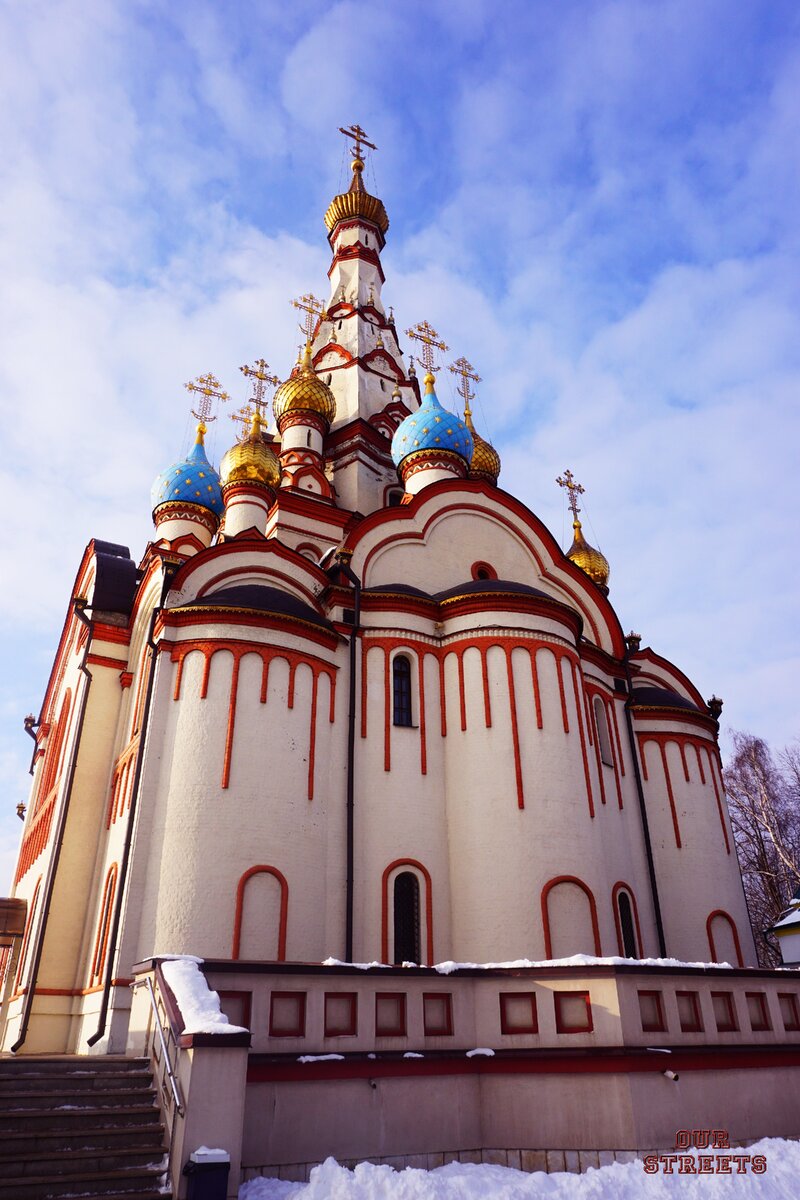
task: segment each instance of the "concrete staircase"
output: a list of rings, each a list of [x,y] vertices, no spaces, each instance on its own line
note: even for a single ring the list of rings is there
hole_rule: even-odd
[[[166,1148],[148,1060],[119,1057],[72,1056],[12,1058],[0,1055],[0,1200],[45,1200],[69,1196],[91,1197],[106,1200],[170,1200],[172,1194],[166,1184]]]

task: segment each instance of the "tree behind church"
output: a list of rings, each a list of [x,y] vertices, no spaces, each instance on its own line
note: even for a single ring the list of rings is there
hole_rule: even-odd
[[[734,731],[732,735],[734,752],[725,770],[725,786],[747,902],[761,964],[768,967],[780,964],[781,958],[774,936],[761,937],[763,931],[776,923],[800,884],[800,742],[795,742],[780,752],[776,761],[766,741],[750,734]]]

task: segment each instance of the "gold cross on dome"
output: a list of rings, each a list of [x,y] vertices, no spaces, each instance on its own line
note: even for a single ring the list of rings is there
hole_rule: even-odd
[[[567,489],[568,495],[568,503],[573,515],[574,519],[578,520],[578,513],[581,511],[577,503],[577,496],[586,492],[583,486],[575,482],[573,474],[570,470],[565,470],[564,474],[564,478],[558,477],[556,481],[559,486]]]
[[[339,127],[339,132],[343,134],[344,136],[353,140],[354,144],[351,148],[351,152],[354,158],[361,159],[361,148],[362,144],[373,150],[378,150],[374,144],[367,140],[365,132],[358,124],[354,124],[347,128]]]
[[[481,378],[474,370],[471,364],[463,355],[447,368],[450,372],[461,377],[461,383],[457,386],[457,391],[464,401],[465,416],[471,415],[470,403],[475,397],[475,392],[470,389],[470,382],[481,382]]]
[[[253,379],[253,393],[246,406],[251,410],[255,409],[263,423],[265,414],[262,410],[266,407],[265,392],[267,386],[276,387],[280,382],[279,377],[270,373],[268,364],[263,358],[250,365],[240,366],[240,371],[247,377]]]
[[[252,425],[254,413],[257,413],[260,419],[263,420],[261,412],[251,400],[243,406],[238,412],[230,415],[230,419],[242,426],[242,430],[236,435],[240,441],[245,441],[250,431]]]
[[[310,343],[318,320],[322,317],[324,310],[323,302],[310,293],[308,293],[290,302],[293,307],[306,313],[306,315],[299,327],[305,336],[306,342]]]
[[[434,366],[434,348],[444,353],[450,348],[440,339],[438,334],[427,321],[421,321],[406,331],[406,336],[421,343],[422,347],[420,355],[426,373],[431,374],[439,368]]]
[[[187,390],[200,396],[198,403],[198,410],[192,409],[192,415],[196,417],[203,426],[217,418],[211,415],[211,408],[215,399],[225,403],[231,398],[221,387],[220,383],[213,374],[209,372],[184,385]]]

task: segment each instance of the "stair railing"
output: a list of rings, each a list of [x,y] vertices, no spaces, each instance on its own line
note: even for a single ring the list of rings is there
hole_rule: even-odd
[[[156,1066],[160,1067],[169,1084],[172,1094],[175,1113],[182,1117],[186,1114],[180,1087],[172,1060],[165,1031],[165,1026],[177,1052],[179,1048],[173,1036],[168,1013],[165,1006],[160,1010],[150,974],[136,980],[130,986],[132,990],[146,985],[154,1020],[154,1026],[161,1048],[161,1062],[159,1063],[158,1055],[151,1050],[151,1056]],[[164,1081],[163,1076],[160,1082],[160,1091],[164,1091]]]

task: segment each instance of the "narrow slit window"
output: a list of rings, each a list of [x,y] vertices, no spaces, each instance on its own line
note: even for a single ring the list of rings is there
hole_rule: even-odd
[[[634,927],[631,901],[627,892],[620,891],[617,898],[617,903],[623,947],[624,956],[630,958],[638,958],[638,951]]]
[[[412,723],[411,698],[411,661],[406,655],[397,655],[394,659],[392,664],[393,680],[393,722],[395,726],[403,726],[410,727]]]
[[[420,941],[420,897],[419,882],[415,874],[405,871],[396,876],[394,883],[394,963],[412,962],[418,964],[421,958]]]
[[[605,705],[601,697],[597,696],[593,702],[595,721],[601,760],[606,765],[613,766],[613,757]]]

